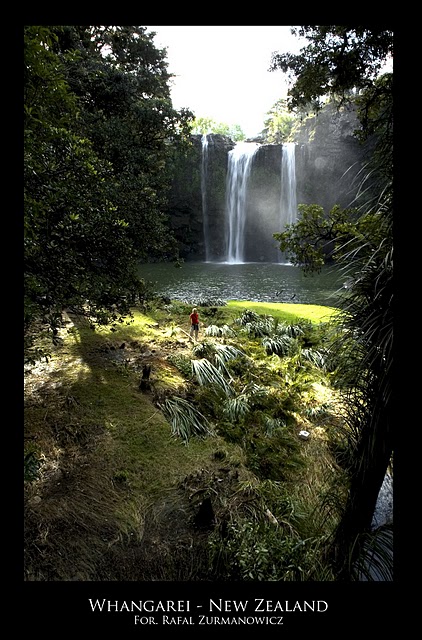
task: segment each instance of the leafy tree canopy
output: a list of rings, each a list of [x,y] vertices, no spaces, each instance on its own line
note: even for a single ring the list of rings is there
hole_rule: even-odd
[[[268,116],[264,123],[264,127],[262,134],[267,143],[281,144],[288,141],[296,120],[295,118],[288,109],[286,99],[279,99],[272,107],[268,113]]]
[[[230,138],[235,142],[243,140],[246,138],[239,124],[231,125],[225,123],[217,122],[213,119],[208,117],[200,117],[193,120],[192,134],[201,135],[205,135],[211,133],[224,135]]]
[[[308,205],[298,204],[299,218],[297,223],[287,226],[284,232],[273,235],[280,243],[281,251],[290,252],[289,256],[292,263],[302,267],[305,273],[320,270],[327,260],[337,260],[346,254],[349,256],[355,251],[368,256],[383,242],[385,229],[380,222],[381,213],[377,211],[361,215],[358,209],[342,209],[336,204],[326,216],[322,207],[315,204]]]
[[[272,54],[271,70],[281,69],[294,84],[288,91],[288,102],[291,109],[311,108],[317,110],[323,106],[324,98],[329,95],[336,96],[342,100],[349,100],[351,92],[372,88],[384,65],[393,53],[393,31],[381,28],[338,26],[302,26],[292,29],[292,34],[307,38],[310,43],[297,54]]]
[[[144,27],[27,26],[24,30],[24,171],[25,330],[27,353],[31,344],[31,332],[37,322],[47,323],[55,334],[64,308],[72,307],[102,322],[129,312],[130,295],[143,288],[137,273],[137,263],[150,257],[175,255],[176,249],[163,214],[174,148],[187,143],[192,114],[185,110],[178,112],[173,109],[169,95],[167,66],[164,51],[157,50],[152,43],[153,34],[146,34]]]

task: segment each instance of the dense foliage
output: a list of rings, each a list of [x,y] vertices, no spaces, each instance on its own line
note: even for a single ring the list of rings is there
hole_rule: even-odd
[[[242,443],[248,466],[274,493],[260,496],[255,486],[243,491],[247,508],[257,500],[259,517],[229,522],[225,536],[213,543],[219,555],[230,551],[223,575],[237,579],[311,579],[316,557],[299,555],[307,531],[294,528],[294,536],[271,535],[262,543],[268,513],[290,531],[288,496],[280,493],[277,479],[296,465],[297,443],[290,432],[292,416],[317,368],[331,367],[332,379],[347,399],[347,446],[338,458],[349,475],[347,500],[339,500],[341,517],[330,547],[337,579],[351,578],[361,549],[360,538],[369,531],[379,488],[392,457],[392,217],[392,74],[377,75],[392,50],[391,31],[333,27],[300,27],[298,33],[307,37],[311,44],[298,55],[274,55],[273,65],[297,77],[288,99],[290,108],[319,110],[328,94],[340,102],[353,99],[361,120],[360,139],[373,141],[373,161],[362,178],[361,194],[355,209],[324,212],[318,204],[302,207],[299,223],[278,236],[283,248],[310,272],[328,257],[335,257],[345,269],[350,284],[334,347],[314,349],[307,327],[280,327],[271,317],[259,318],[249,312],[239,319],[240,331],[252,339],[250,348],[266,355],[273,370],[271,374],[228,344],[212,345],[205,341],[193,350],[193,359],[177,356],[174,362],[192,385],[190,398],[163,400],[161,406],[176,433],[187,441],[191,434],[209,434],[209,419],[219,423],[220,434],[228,441]],[[163,214],[175,147],[185,145],[192,114],[171,108],[165,52],[157,50],[143,27],[53,27],[25,26],[24,55],[24,107],[25,357],[36,359],[31,339],[34,328],[47,326],[56,336],[65,307],[88,315],[91,320],[106,324],[129,312],[135,293],[141,299],[146,287],[137,274],[137,261],[173,255],[176,251]],[[28,481],[38,476],[38,459],[29,450],[24,462]],[[234,329],[213,324],[209,334],[226,340]],[[285,136],[279,126],[273,132]]]
[[[348,448],[342,461],[350,476],[348,497],[340,523],[333,537],[333,558],[339,580],[356,577],[362,564],[361,554],[365,549],[364,538],[371,530],[371,522],[380,488],[393,455],[392,414],[393,269],[392,190],[393,115],[392,73],[379,74],[394,49],[392,31],[362,27],[324,26],[320,27],[300,27],[296,32],[308,38],[310,44],[297,55],[273,55],[273,66],[291,74],[295,81],[289,92],[289,107],[319,111],[328,95],[340,102],[350,101],[356,106],[361,126],[357,134],[361,141],[368,140],[373,144],[372,158],[363,174],[355,208],[351,213],[335,207],[327,216],[317,204],[302,208],[298,224],[278,236],[282,246],[290,251],[307,270],[319,269],[323,260],[322,248],[331,245],[327,255],[335,255],[349,279],[349,288],[343,304],[344,313],[341,317],[339,337],[332,353],[338,364],[337,383],[344,391],[348,402]]]
[[[303,48],[299,54],[272,54],[272,69],[281,69],[293,82],[288,92],[288,102],[292,109],[320,110],[328,96],[335,96],[341,101],[349,101],[352,96],[360,92],[373,92],[374,86],[384,65],[393,54],[393,31],[381,27],[347,26],[303,26],[292,28],[292,34],[307,38],[309,44]]]
[[[232,125],[225,123],[217,122],[213,119],[208,117],[197,117],[193,122],[192,133],[197,135],[218,134],[226,136],[236,142],[244,140],[246,137],[240,126],[236,124]]]
[[[267,143],[281,144],[288,141],[296,120],[296,119],[288,109],[285,99],[280,99],[275,103],[267,114],[267,117],[264,123],[264,128],[262,132],[263,137]]]
[[[31,358],[31,332],[37,323],[47,324],[55,334],[63,308],[68,307],[87,313],[94,321],[106,321],[129,312],[129,301],[143,289],[136,270],[137,261],[148,257],[176,255],[176,250],[163,214],[174,147],[186,141],[192,114],[184,110],[176,112],[171,104],[165,51],[156,50],[144,27],[26,26],[24,32],[24,143],[25,318],[26,356]]]

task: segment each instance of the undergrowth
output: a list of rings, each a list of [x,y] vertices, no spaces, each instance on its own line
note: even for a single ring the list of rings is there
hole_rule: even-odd
[[[146,310],[133,309],[133,317],[118,327],[97,329],[69,315],[60,334],[61,339],[48,362],[40,362],[26,375],[24,476],[25,480],[25,580],[298,580],[331,579],[329,568],[323,564],[322,546],[336,516],[315,517],[322,499],[339,472],[331,454],[328,435],[338,419],[337,406],[319,398],[318,388],[330,395],[329,368],[324,354],[328,336],[321,312],[318,320],[283,314],[279,305],[276,316],[242,305],[210,306],[201,310],[201,342],[192,345],[187,336],[190,305],[176,302],[166,304],[155,302]],[[298,434],[305,427],[312,437],[304,442]],[[199,522],[206,505],[210,508],[209,520]]]

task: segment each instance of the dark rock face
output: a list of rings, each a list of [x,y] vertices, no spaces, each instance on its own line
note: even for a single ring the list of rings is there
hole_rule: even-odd
[[[233,141],[222,135],[208,135],[208,153],[206,191],[206,203],[203,202],[202,183],[202,136],[192,136],[192,146],[191,151],[186,157],[180,158],[174,179],[169,205],[170,224],[179,243],[180,256],[185,259],[206,260],[204,234],[207,230],[210,240],[210,260],[216,260],[223,253],[225,244],[225,196],[226,176],[229,151],[234,147]],[[204,222],[204,203],[206,218]]]
[[[179,243],[180,256],[187,260],[225,261],[227,254],[228,228],[226,198],[226,184],[229,152],[236,144],[226,136],[211,134],[207,136],[206,165],[202,136],[192,136],[191,152],[179,159],[171,193],[168,212],[171,226]],[[358,175],[365,161],[365,151],[353,135],[358,126],[358,121],[353,111],[337,111],[333,108],[327,108],[318,115],[306,120],[296,135],[295,167],[297,204],[320,204],[327,213],[336,204],[345,207],[351,207],[358,188]],[[278,262],[280,254],[277,244],[271,234],[282,231],[280,214],[282,145],[262,144],[254,156],[248,185],[245,212],[244,252],[246,261]]]
[[[209,135],[206,162],[206,186],[203,196],[203,209],[205,210],[204,231],[207,236],[208,253],[207,258],[212,261],[221,260],[225,254],[227,234],[226,225],[226,179],[228,163],[228,154],[235,145],[231,139],[221,135]]]
[[[297,138],[297,152],[296,168],[298,203],[309,204],[315,203],[321,205],[327,213],[335,204],[345,207],[351,206],[358,187],[357,176],[363,164],[365,151],[353,134],[358,127],[358,121],[354,111],[345,110],[338,112],[333,108],[328,108],[318,115],[308,119]]]

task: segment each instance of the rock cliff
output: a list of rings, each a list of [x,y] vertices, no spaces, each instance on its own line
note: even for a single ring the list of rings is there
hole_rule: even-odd
[[[180,256],[186,260],[203,260],[220,261],[226,259],[227,241],[226,182],[229,153],[236,143],[225,136],[212,134],[207,136],[207,146],[205,150],[202,135],[192,136],[190,152],[178,159],[169,201],[168,212],[171,226],[179,243]],[[328,107],[318,115],[306,118],[295,132],[296,154],[296,194],[297,204],[319,204],[328,212],[336,203],[343,207],[355,206],[354,199],[358,189],[358,176],[366,159],[366,152],[354,135],[358,122],[354,112],[346,110],[337,111],[334,107]],[[245,253],[248,261],[277,261],[279,253],[272,234],[280,230],[281,164],[283,146],[276,144],[262,144],[255,155],[249,180],[245,212],[248,222],[245,229]]]

